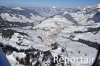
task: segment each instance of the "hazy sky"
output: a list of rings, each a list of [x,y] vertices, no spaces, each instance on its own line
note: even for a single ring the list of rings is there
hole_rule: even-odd
[[[64,7],[71,8],[79,6],[82,7],[89,5],[91,6],[92,5],[99,4],[100,2],[100,0],[0,0],[0,6],[7,6],[14,7],[18,6],[25,7],[54,7],[52,6],[59,7]]]

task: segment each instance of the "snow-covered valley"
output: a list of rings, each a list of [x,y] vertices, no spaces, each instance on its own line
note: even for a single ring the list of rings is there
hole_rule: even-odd
[[[98,11],[94,11],[98,8],[96,8],[88,12],[86,7],[86,10],[82,9],[80,10],[76,10],[72,9],[72,11],[68,11],[65,9],[62,13],[62,10],[59,14],[58,12],[56,13],[49,17],[44,17],[43,14],[44,13],[40,14],[39,13],[28,9],[18,7],[16,8],[12,8],[0,7],[0,46],[4,52],[7,58],[11,64],[11,66],[91,66],[95,60],[100,43],[100,12],[97,10]],[[59,9],[53,7],[53,11],[55,8],[55,11]],[[75,62],[71,62],[74,60],[75,60]],[[49,13],[52,11],[51,9]]]

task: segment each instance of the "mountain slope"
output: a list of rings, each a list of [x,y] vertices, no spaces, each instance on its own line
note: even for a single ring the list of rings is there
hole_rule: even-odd
[[[35,24],[39,23],[43,18],[44,20],[44,17],[40,17],[42,16],[37,12],[33,10],[23,8],[22,10],[21,7],[19,11],[19,9],[12,8],[8,8],[3,6],[0,6],[0,22],[7,22],[5,23],[9,22],[13,22],[11,23],[15,22],[24,23],[31,23]],[[8,24],[9,24],[10,23],[8,23]]]

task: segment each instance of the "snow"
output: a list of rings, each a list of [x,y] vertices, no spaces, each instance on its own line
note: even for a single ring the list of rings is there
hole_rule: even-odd
[[[34,23],[36,20],[36,22],[41,21],[41,23],[37,24],[33,27],[32,26],[32,30],[29,29],[31,26],[19,28],[11,28],[19,32],[23,32],[27,34],[28,34],[28,36],[24,35],[22,35],[19,33],[14,33],[14,35],[10,38],[12,39],[6,38],[2,38],[4,37],[0,36],[0,42],[4,44],[5,45],[9,45],[18,49],[28,49],[33,47],[34,48],[44,52],[45,51],[50,51],[53,57],[60,55],[61,55],[63,59],[66,58],[67,58],[71,59],[72,57],[79,58],[83,57],[84,58],[95,58],[98,50],[95,48],[89,46],[85,44],[79,42],[76,40],[81,39],[88,40],[92,42],[96,42],[100,43],[100,31],[99,31],[95,34],[91,32],[85,32],[89,29],[87,28],[96,28],[100,26],[100,24],[98,23],[94,23],[92,20],[92,24],[90,22],[88,25],[87,20],[88,18],[92,18],[94,14],[89,14],[85,15],[82,11],[75,13],[70,13],[66,11],[64,14],[60,15],[55,15],[54,17],[46,19],[42,21],[41,20],[45,17],[37,16],[37,15],[35,16],[31,13],[30,12],[31,17],[30,19],[25,17],[26,16],[20,15],[17,18],[14,14],[12,18],[8,13],[2,13],[1,16],[3,19],[14,22],[27,22]],[[15,52],[15,51],[10,54],[11,55],[6,55],[8,59],[12,65],[13,66],[17,64],[17,65],[22,66],[16,61],[15,57],[23,58],[27,55],[23,52]],[[76,21],[82,25],[73,25],[73,23],[72,22],[67,20],[63,15],[67,14],[65,13],[69,13],[73,18]],[[93,62],[89,63],[84,63],[86,64],[80,63],[72,63],[71,62],[72,66],[91,66],[91,65]],[[51,46],[51,45],[55,43],[58,43],[58,48],[53,50]],[[46,62],[42,62],[43,66],[46,66],[46,63],[50,64],[50,62],[49,58]],[[84,33],[75,33],[75,31],[80,31]],[[66,52],[62,52],[62,49],[66,50],[64,51]],[[41,58],[40,56],[38,60],[41,60],[42,56]],[[21,43],[21,45],[16,44],[18,43]],[[35,62],[36,64],[36,61],[34,61],[33,66]],[[91,25],[89,25],[90,23]],[[20,36],[20,40],[19,38]],[[25,46],[22,46],[23,45]]]
[[[18,15],[18,17],[16,17],[16,13],[14,16],[14,14],[10,14],[13,16],[9,16],[11,15],[7,13],[1,13],[0,16],[5,20],[12,22],[19,22],[26,23],[27,22],[32,23],[40,21],[44,19],[45,18],[41,18],[43,17],[36,15],[38,16],[36,16],[32,14],[30,15],[32,15],[30,19],[22,15]]]
[[[25,57],[27,55],[23,52],[21,53],[15,52],[12,53],[13,57],[17,58],[18,56],[20,59]],[[9,57],[9,56],[8,55],[8,57]]]
[[[14,33],[14,34],[11,39],[5,39],[4,37],[4,40],[1,36],[0,38],[0,42],[1,42],[7,45],[11,45],[12,47],[16,47],[18,49],[26,49],[31,47],[31,43],[33,43],[29,40],[26,40],[24,37],[26,36],[23,36],[18,33]],[[19,43],[22,42],[22,44],[20,45],[29,45],[26,47],[27,46],[20,46],[15,43]],[[21,39],[20,42],[18,37],[22,37],[20,39]]]
[[[96,8],[99,8],[100,10],[100,4],[98,4],[97,3]]]
[[[11,65],[14,64],[12,65],[16,65],[17,61],[16,60],[13,56],[12,54],[10,55],[8,55],[6,56],[9,61],[10,61]]]
[[[95,58],[96,56],[97,50],[94,48],[88,46],[82,43],[76,42],[66,38],[67,37],[69,37],[71,35],[75,35],[74,41],[75,40],[76,40],[80,38],[88,40],[94,41],[94,37],[98,38],[97,39],[96,41],[95,39],[96,43],[98,39],[98,43],[100,38],[99,37],[100,32],[99,34],[98,32],[97,35],[95,35],[91,33],[75,34],[74,31],[86,31],[88,27],[84,26],[66,26],[68,27],[63,26],[64,29],[61,29],[61,27],[58,28],[58,25],[55,24],[55,20],[54,22],[51,21],[50,23],[49,20],[45,20],[47,21],[44,21],[40,24],[34,27],[34,29],[35,29],[37,30],[21,29],[16,29],[16,30],[24,32],[28,34],[30,36],[26,37],[27,39],[28,40],[22,38],[26,36],[23,36],[17,33],[14,34],[10,40],[9,43],[10,45],[20,49],[21,48],[26,49],[31,47],[32,46],[36,49],[38,49],[42,51],[46,51],[50,50],[51,53],[54,57],[60,55],[64,58],[66,57],[67,58],[73,58],[71,57],[80,58],[80,57],[87,58]],[[17,57],[23,58],[21,57],[25,57],[25,54],[23,53],[13,52],[11,56],[10,56],[12,59],[8,61],[15,62],[15,63],[17,62],[13,59]],[[19,42],[17,37],[20,36],[23,40],[23,44],[26,45],[26,44],[30,46],[27,47],[18,46],[14,43],[16,42]],[[53,43],[55,43],[56,41],[59,45],[59,47],[57,49],[53,50],[52,49],[50,45]],[[92,63],[81,64],[83,63],[78,64],[74,63],[72,63],[72,66],[89,66],[93,63],[91,62]],[[62,48],[65,48],[67,52],[68,53],[64,52],[65,53],[61,52],[61,50]],[[1,39],[0,43],[2,40],[3,44],[5,42],[9,42],[5,40],[1,38]],[[43,39],[43,41],[42,41],[38,38],[37,37],[37,36],[41,36]],[[45,28],[47,28],[51,31],[46,31],[42,29]],[[51,61],[49,60],[45,62],[42,63],[45,65],[45,63],[49,63]],[[58,22],[60,26],[61,24],[61,26],[64,25]],[[57,32],[57,31],[54,30],[61,30]],[[52,40],[51,41],[51,42],[48,41]],[[80,54],[79,52],[80,50]],[[13,62],[12,64],[14,64]],[[55,35],[56,34],[58,35]],[[68,57],[67,55],[68,54]]]
[[[20,10],[25,10],[20,7],[16,7],[11,9]]]
[[[100,43],[100,39],[99,41],[100,37],[100,35],[99,37],[100,33],[94,34],[89,32],[87,33],[75,35],[77,36],[73,39],[77,40],[80,39],[88,40],[92,42],[95,42]],[[88,37],[87,38],[87,36],[88,36]]]
[[[52,8],[54,9],[58,7],[53,6]]]

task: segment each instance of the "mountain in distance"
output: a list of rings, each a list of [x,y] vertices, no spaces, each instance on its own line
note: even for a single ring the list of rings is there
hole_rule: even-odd
[[[16,7],[16,8],[8,8],[3,6],[0,6],[0,21],[1,21],[1,25],[5,25],[7,22],[8,24],[10,26],[10,25],[14,25],[13,23],[15,23],[15,25],[18,25],[20,23],[25,25],[25,24],[28,25],[28,24],[25,23],[37,24],[36,23],[39,23],[41,20],[45,18],[41,17],[41,15],[37,12],[33,10],[30,10],[30,9],[25,9],[25,8]],[[18,23],[18,24],[17,24]]]

